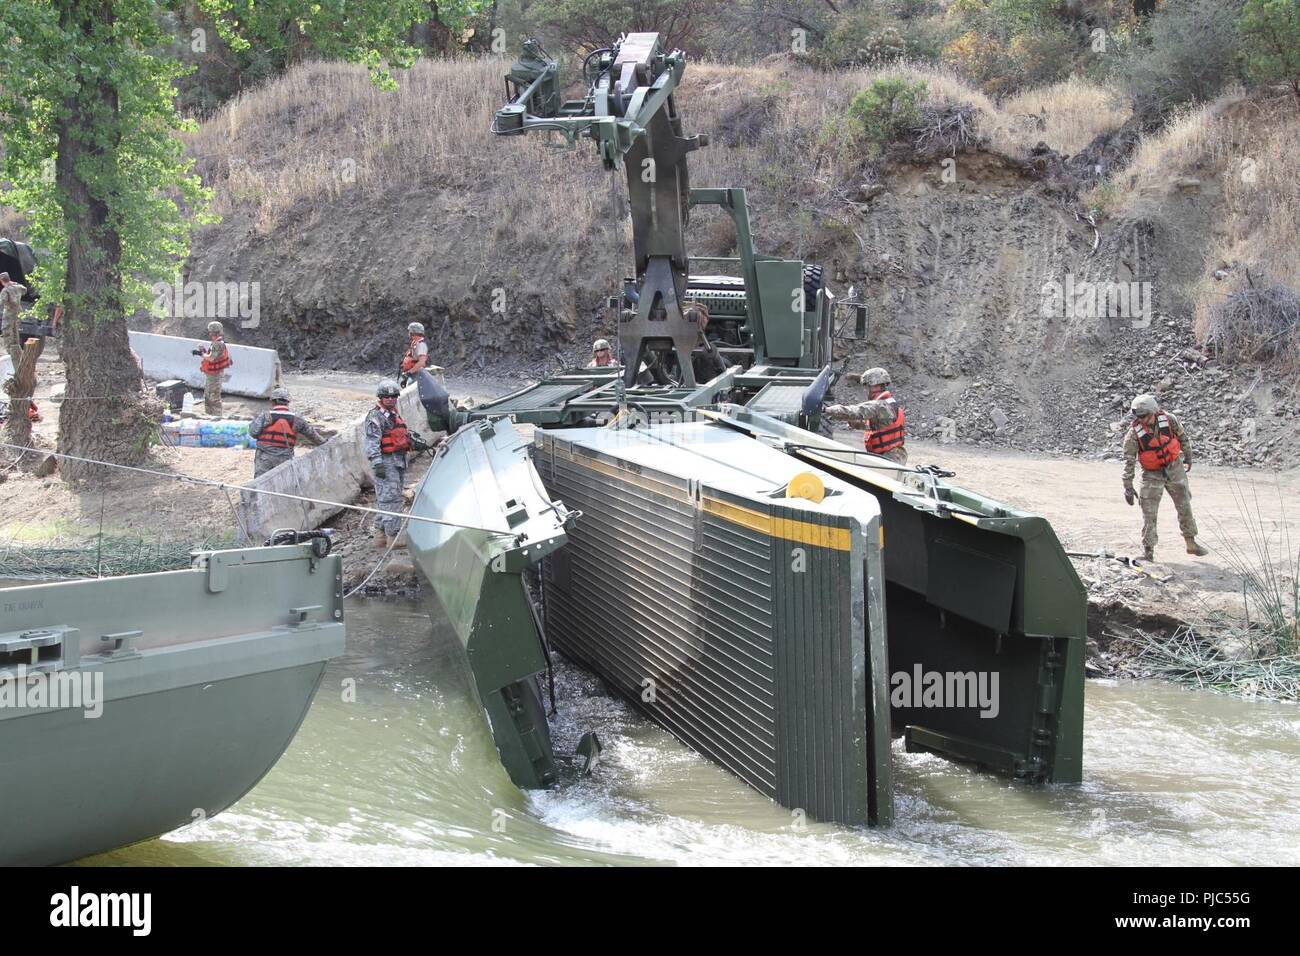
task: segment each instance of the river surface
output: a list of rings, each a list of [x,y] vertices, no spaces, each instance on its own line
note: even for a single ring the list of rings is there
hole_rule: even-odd
[[[604,692],[600,682],[572,665],[557,664],[559,714],[552,724],[557,753],[571,753],[583,731],[596,730],[606,748],[594,775],[584,778],[570,759],[561,788],[529,794],[515,788],[499,764],[486,720],[474,702],[455,636],[440,616],[415,601],[354,600],[348,603],[348,653],[332,663],[301,730],[280,762],[248,796],[221,815],[150,842],[85,860],[94,864],[157,865],[703,864],[1295,864],[1300,861],[1300,707],[1260,703],[1158,683],[1087,682],[1084,784],[1036,790],[929,756],[895,750],[897,825],[882,831],[801,822]]]

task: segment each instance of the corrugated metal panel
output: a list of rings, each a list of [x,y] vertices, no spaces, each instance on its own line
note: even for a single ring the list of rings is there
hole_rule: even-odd
[[[575,384],[571,382],[540,384],[530,390],[511,396],[506,396],[496,402],[487,403],[479,408],[480,412],[491,411],[496,414],[513,414],[545,408],[556,405],[589,391],[592,386],[588,383]]]
[[[792,384],[774,382],[765,386],[747,405],[748,409],[776,417],[799,413],[802,409],[803,396],[808,387],[806,383]]]
[[[624,467],[615,455],[596,455],[549,433],[539,437],[536,463],[550,494],[584,513],[569,534],[569,545],[546,561],[545,596],[547,637],[562,652],[591,668],[676,736],[782,804],[803,809],[813,818],[851,823],[868,821],[868,778],[861,530],[855,520],[733,494],[637,465]]]

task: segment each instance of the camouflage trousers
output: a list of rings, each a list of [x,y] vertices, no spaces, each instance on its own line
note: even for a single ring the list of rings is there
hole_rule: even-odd
[[[222,392],[223,376],[219,374],[207,374],[204,392],[204,403],[205,413],[212,416],[221,417],[223,409]]]
[[[294,453],[292,449],[272,448],[260,448],[255,449],[254,470],[254,479],[278,466],[293,459]]]
[[[1183,537],[1194,537],[1198,532],[1191,505],[1191,493],[1182,455],[1164,469],[1143,470],[1139,499],[1143,516],[1142,542],[1145,549],[1154,549],[1158,541],[1157,530],[1158,513],[1165,491],[1173,499]]]
[[[909,459],[904,445],[883,453],[882,456],[900,465],[905,465]]]
[[[392,460],[385,460],[387,473],[385,478],[375,477],[376,508],[385,511],[400,513],[404,511],[405,504],[403,494],[405,466],[396,463]],[[401,529],[403,522],[401,518],[384,515],[376,515],[375,528],[384,532],[391,537],[396,535]]]

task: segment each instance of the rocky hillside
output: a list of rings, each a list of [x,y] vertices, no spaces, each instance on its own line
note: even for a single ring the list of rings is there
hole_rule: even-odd
[[[1234,264],[1220,261],[1228,233],[1249,228],[1223,181],[1235,158],[1228,142],[1164,143],[1164,176],[1147,146],[1086,153],[1091,182],[1062,185],[1058,173],[1097,136],[1115,137],[1127,118],[1100,90],[1073,81],[996,104],[942,73],[896,68],[925,78],[933,106],[971,106],[980,132],[973,145],[950,158],[893,150],[876,162],[847,154],[837,134],[848,99],[874,77],[863,71],[819,74],[779,59],[756,67],[691,64],[679,99],[688,130],[710,133],[711,146],[692,155],[692,184],[747,186],[760,250],[822,262],[842,299],[852,287],[869,306],[870,332],[863,342],[842,336],[837,354],[848,372],[874,363],[890,366],[915,433],[1092,456],[1118,453],[1117,430],[1133,393],[1151,389],[1185,419],[1206,460],[1294,463],[1300,396],[1267,366],[1230,365],[1205,351],[1194,334],[1208,276]],[[582,357],[595,334],[609,334],[601,307],[628,267],[630,241],[622,182],[602,171],[587,143],[567,152],[534,139],[494,139],[488,125],[501,93],[501,60],[420,63],[391,95],[372,88],[362,70],[331,64],[306,65],[225,107],[190,140],[203,177],[215,188],[224,222],[199,234],[187,279],[260,282],[262,325],[234,337],[279,348],[290,366],[392,370],[411,319],[430,327],[436,361],[457,371],[529,376]],[[1063,302],[1051,290],[1082,288],[1120,284],[1151,309],[1136,318]],[[728,254],[734,242],[728,222],[707,213],[692,220],[690,238],[697,254]],[[1275,103],[1252,103],[1258,124],[1299,124]],[[840,401],[857,397],[847,379],[836,388]]]

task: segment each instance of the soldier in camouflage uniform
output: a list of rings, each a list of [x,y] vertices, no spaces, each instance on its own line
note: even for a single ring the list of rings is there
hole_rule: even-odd
[[[383,380],[377,388],[377,404],[367,415],[364,424],[364,452],[372,467],[376,497],[376,507],[381,510],[399,513],[404,511],[403,484],[411,442],[406,424],[397,412],[397,403],[400,392],[397,383],[391,380]],[[374,548],[384,551],[389,545],[390,538],[396,540],[404,521],[396,516],[378,515],[375,521]]]
[[[221,417],[223,411],[222,386],[225,370],[233,364],[227,345],[224,341],[222,323],[212,320],[207,327],[211,344],[205,348],[196,349],[193,353],[202,357],[201,370],[206,376],[204,396],[205,413],[215,417]]]
[[[256,441],[254,468],[254,479],[281,464],[293,460],[297,439],[304,438],[316,445],[322,445],[329,439],[300,416],[289,411],[290,394],[282,386],[271,390],[271,409],[259,414],[249,423],[249,433]]]
[[[13,361],[15,370],[19,367],[21,356],[21,348],[19,342],[19,313],[22,307],[22,298],[27,292],[26,287],[10,279],[8,272],[0,272],[0,322],[3,326],[3,333],[7,349]]]
[[[864,429],[864,448],[901,465],[908,461],[905,446],[905,414],[900,404],[889,391],[890,377],[885,369],[876,367],[864,371],[860,377],[863,384],[868,387],[869,400],[855,405],[828,405],[822,412],[827,418],[844,422]]]
[[[1153,560],[1157,537],[1157,521],[1160,503],[1166,490],[1174,502],[1188,554],[1205,556],[1209,552],[1195,540],[1198,530],[1191,506],[1191,495],[1187,474],[1191,468],[1189,443],[1180,423],[1174,416],[1160,409],[1154,395],[1139,395],[1131,404],[1134,420],[1125,436],[1123,480],[1125,499],[1131,507],[1140,498],[1143,520],[1142,540],[1145,560]],[[1139,462],[1142,466],[1142,484],[1140,494],[1134,488],[1134,473]]]

